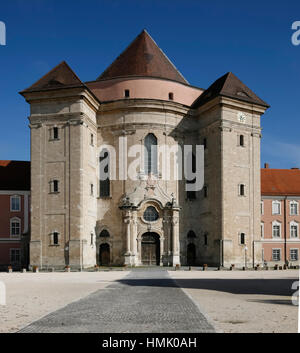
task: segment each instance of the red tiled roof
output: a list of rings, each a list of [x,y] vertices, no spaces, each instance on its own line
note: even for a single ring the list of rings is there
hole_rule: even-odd
[[[23,91],[24,92],[38,91],[48,89],[53,89],[69,87],[77,87],[83,85],[82,81],[78,77],[65,61],[63,61],[58,65],[51,70],[40,79],[31,86]]]
[[[25,191],[30,190],[30,162],[24,161],[10,161],[0,160],[0,190],[14,190]]]
[[[269,105],[261,99],[231,72],[229,72],[217,80],[206,90],[198,97],[192,105],[192,108],[197,108],[218,96],[222,96],[247,102],[264,106],[269,108]]]
[[[261,194],[267,196],[300,196],[300,170],[296,169],[270,169],[266,168],[261,170]]]
[[[119,77],[138,76],[160,77],[180,82],[188,85],[188,83],[181,74],[149,35],[146,30],[143,30],[137,37],[103,73],[99,76],[97,80],[108,79]]]

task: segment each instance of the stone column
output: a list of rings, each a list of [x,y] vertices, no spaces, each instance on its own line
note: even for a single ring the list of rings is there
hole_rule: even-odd
[[[138,239],[137,242],[137,259],[138,265],[142,265],[141,250],[141,245],[142,239]]]
[[[172,238],[173,236],[172,243],[172,258],[173,266],[180,265],[180,252],[179,233],[179,222],[178,211],[176,210],[174,210],[172,220]]]
[[[125,265],[131,265],[131,238],[131,221],[130,212],[128,211],[126,211],[124,218],[124,222],[126,226],[126,246],[125,261]]]
[[[161,236],[160,239],[160,266],[163,266],[164,256],[165,258],[164,253],[164,244],[165,238]]]
[[[138,265],[138,260],[137,241],[137,212],[135,209],[132,213],[132,223],[131,242],[131,246],[132,264],[134,266]]]

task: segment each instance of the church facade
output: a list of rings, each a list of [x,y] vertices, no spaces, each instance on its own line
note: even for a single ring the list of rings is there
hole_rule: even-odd
[[[62,268],[66,266],[87,268],[97,265],[127,265],[132,266],[149,265],[172,266],[179,265],[246,266],[262,264],[261,220],[260,207],[260,147],[261,133],[260,120],[268,106],[232,73],[228,73],[217,80],[206,90],[190,85],[169,60],[145,29],[114,62],[94,81],[83,83],[64,61],[29,88],[21,92],[30,106],[31,151],[31,225],[30,266]],[[171,151],[182,151],[187,144],[196,152],[196,146],[202,146],[204,183],[199,190],[188,191],[186,186],[194,182],[183,178],[161,177],[170,160],[158,152],[160,146],[166,146]],[[128,168],[134,161],[138,162],[131,172],[128,178]]]

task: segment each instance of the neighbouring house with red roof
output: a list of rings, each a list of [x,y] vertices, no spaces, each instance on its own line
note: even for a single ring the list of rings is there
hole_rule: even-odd
[[[265,168],[261,170],[261,240],[263,244],[262,251],[262,260],[272,266],[276,264],[283,264],[287,263],[291,265],[295,265],[299,264],[300,243],[299,233],[300,217],[299,211],[300,201],[300,171],[298,168],[286,169],[270,169],[268,164],[265,164]]]
[[[16,269],[28,266],[29,256],[30,221],[30,162],[18,161],[0,161],[0,269],[7,269],[8,265]]]

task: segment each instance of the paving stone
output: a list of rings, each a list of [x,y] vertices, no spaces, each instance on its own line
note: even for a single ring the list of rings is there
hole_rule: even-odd
[[[120,333],[125,332],[171,333],[176,332],[214,332],[215,330],[200,311],[198,307],[176,284],[170,277],[167,271],[163,269],[142,269],[132,271],[126,277],[109,285],[105,290],[101,289],[78,301],[72,303],[63,308],[48,315],[24,328],[19,332],[49,332],[53,333],[66,332]]]

